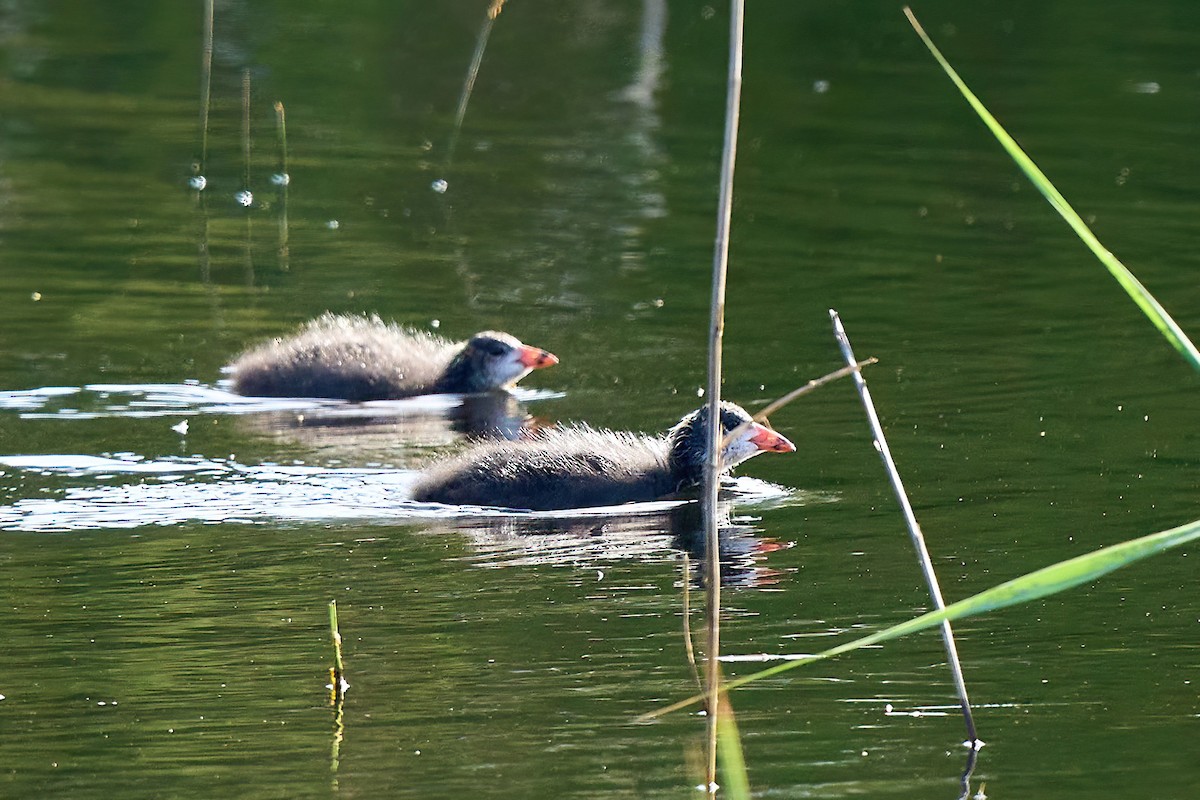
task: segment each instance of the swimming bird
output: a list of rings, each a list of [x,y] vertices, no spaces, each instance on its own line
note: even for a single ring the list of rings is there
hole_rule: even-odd
[[[249,349],[236,358],[232,366],[234,391],[246,396],[333,398],[359,402],[441,393],[474,393],[510,387],[531,371],[558,363],[558,358],[545,350],[527,345],[505,332],[483,331],[462,342],[452,342],[429,333],[386,323],[376,316],[338,315],[327,313],[303,325],[295,334]]]
[[[461,453],[431,465],[415,484],[412,497],[415,501],[535,510],[551,510],[612,505],[670,497],[700,485],[703,478],[706,449],[708,406],[689,413],[662,436],[594,429],[586,425],[542,430],[524,440],[477,442]],[[722,473],[762,452],[793,452],[796,448],[787,438],[758,423],[753,423],[724,448],[720,463]],[[732,403],[721,403],[721,425],[724,435],[751,419],[747,411]]]

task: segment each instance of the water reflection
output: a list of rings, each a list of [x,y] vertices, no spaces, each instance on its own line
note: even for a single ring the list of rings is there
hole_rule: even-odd
[[[91,384],[81,387],[40,387],[35,389],[0,392],[0,410],[18,411],[23,419],[90,419],[106,417],[148,417],[211,414],[260,415],[266,422],[264,428],[291,429],[344,425],[365,426],[406,421],[415,426],[436,424],[440,421],[457,433],[516,437],[532,420],[525,408],[525,402],[562,397],[562,393],[516,388],[512,390],[469,395],[427,395],[397,400],[350,403],[345,401],[303,398],[259,398],[243,396],[224,390],[224,383],[215,388],[194,381],[180,384]]]
[[[588,511],[496,516],[465,516],[439,522],[428,530],[438,533],[456,532],[469,538],[474,552],[468,559],[478,565],[492,568],[549,565],[596,571],[601,578],[608,564],[620,561],[658,562],[675,559],[685,551],[699,562],[690,579],[699,582],[703,576],[704,530],[699,503],[670,501]],[[723,586],[761,587],[777,583],[781,574],[762,565],[767,553],[785,546],[776,540],[762,536],[762,531],[747,518],[733,518],[728,502],[720,507],[720,553]]]
[[[529,414],[524,402],[508,392],[497,391],[456,397],[450,405],[440,402],[411,404],[406,401],[375,401],[355,404],[323,405],[305,409],[279,409],[244,417],[244,422],[252,429],[290,438],[312,447],[400,453],[414,448],[425,448],[449,445],[463,437],[516,439],[546,423]]]

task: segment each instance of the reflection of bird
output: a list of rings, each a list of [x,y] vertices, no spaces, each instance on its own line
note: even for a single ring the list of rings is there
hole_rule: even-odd
[[[655,437],[581,427],[545,430],[526,440],[478,443],[456,456],[432,466],[415,486],[413,497],[416,501],[543,510],[602,506],[664,498],[701,483],[706,453],[707,406],[687,415],[664,436]],[[789,452],[796,449],[786,438],[755,422],[722,450],[722,472],[764,451]],[[732,403],[722,404],[721,426],[725,434],[751,418],[744,410]]]
[[[333,458],[344,464],[407,464],[428,456],[429,448],[444,447],[459,443],[463,437],[517,439],[527,428],[539,425],[516,396],[506,390],[463,395],[450,405],[442,402],[427,402],[422,398],[354,404],[317,404],[298,410],[291,409],[239,415],[239,423],[258,432],[278,436],[290,442],[299,442],[314,456]]]
[[[433,335],[382,322],[378,317],[343,316],[327,313],[303,326],[296,334],[250,349],[238,357],[232,365],[234,388],[239,394],[254,396],[334,398],[355,401],[394,399],[432,393],[471,393],[512,386],[532,370],[557,364],[558,360],[552,353],[523,344],[510,334],[491,331],[478,333],[465,342],[453,343]]]
[[[455,533],[465,536],[471,543],[476,563],[493,566],[541,565],[570,566],[576,569],[606,571],[621,561],[675,561],[681,551],[694,557],[690,579],[703,584],[706,547],[702,508],[698,503],[681,503],[665,509],[631,505],[627,514],[618,510],[602,513],[586,511],[576,517],[569,511],[544,515],[469,515],[439,520],[424,530],[440,534]],[[765,587],[779,582],[781,573],[764,563],[770,552],[788,546],[763,535],[757,526],[730,520],[730,505],[723,502],[718,507],[719,554],[723,586]]]

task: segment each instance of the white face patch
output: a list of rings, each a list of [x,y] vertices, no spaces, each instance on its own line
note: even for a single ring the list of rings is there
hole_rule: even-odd
[[[489,359],[486,370],[492,383],[497,387],[506,387],[520,380],[531,372],[531,368],[521,362],[521,350],[514,348],[503,355]]]
[[[756,443],[750,440],[759,432],[753,427],[749,427],[726,447],[720,455],[723,469],[729,469],[763,452]]]

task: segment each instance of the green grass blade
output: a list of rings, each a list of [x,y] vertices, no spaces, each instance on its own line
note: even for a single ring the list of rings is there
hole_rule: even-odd
[[[723,795],[731,800],[749,800],[751,794],[744,756],[737,724],[731,706],[723,694],[720,703],[721,707],[717,722],[718,756]]]
[[[920,38],[975,112],[1031,181],[1115,278],[1174,348],[1200,372],[1200,351],[1168,313],[1142,284],[1111,252],[1106,249],[1045,175],[992,115],[954,70],[922,28],[909,8],[905,7],[904,12]]]
[[[1122,567],[1200,538],[1200,519],[1173,529],[1141,537],[1060,562],[1006,582],[948,606],[944,610],[931,612],[875,633],[815,654],[792,659],[752,674],[726,682],[723,689],[730,690],[817,661],[826,659],[940,625],[942,621],[964,618],[1042,598],[1091,581]],[[702,700],[704,696],[698,695],[646,715],[641,719],[650,719]]]

